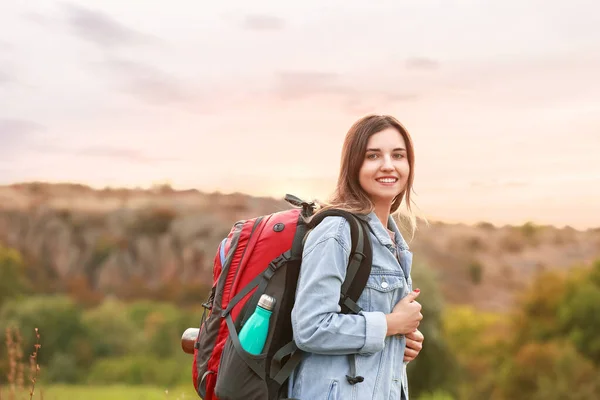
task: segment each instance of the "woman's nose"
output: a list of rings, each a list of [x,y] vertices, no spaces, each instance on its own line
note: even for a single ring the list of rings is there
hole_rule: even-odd
[[[390,157],[386,156],[382,158],[382,164],[381,169],[387,171],[395,169],[392,161]]]

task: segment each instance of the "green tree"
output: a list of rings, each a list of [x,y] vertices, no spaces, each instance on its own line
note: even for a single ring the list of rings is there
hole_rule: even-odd
[[[591,268],[572,268],[567,273],[545,272],[535,278],[530,288],[523,295],[516,305],[518,309],[512,324],[515,333],[507,350],[508,355],[503,362],[498,382],[499,388],[504,397],[517,400],[524,399],[583,399],[600,398],[600,370],[598,363],[600,356],[600,341],[597,334],[600,328],[600,266],[597,261]]]
[[[183,331],[190,326],[198,323],[198,313],[180,308],[172,304],[146,300],[136,302],[127,306],[127,313],[128,317],[134,324],[137,330],[143,333],[144,340],[147,346],[153,349],[153,354],[158,357],[163,358],[170,357],[181,353],[181,349],[179,339]]]
[[[501,381],[504,398],[519,400],[560,400],[564,399],[579,400],[600,398],[600,374],[593,364],[574,349],[567,341],[557,341],[552,342],[538,343],[533,342],[523,345],[514,358],[504,368]]]
[[[25,275],[24,264],[21,256],[17,250],[5,247],[0,244],[0,307],[7,300],[28,292],[29,286]]]
[[[455,398],[451,395],[445,392],[441,391],[434,391],[436,392],[427,393],[423,394],[418,397],[418,400],[455,400]]]
[[[517,346],[516,351],[523,343],[536,342],[542,342],[568,338],[579,352],[594,361],[596,365],[600,365],[600,338],[598,334],[600,330],[600,261],[596,261],[591,268],[572,268],[568,274],[554,271],[543,272],[535,278],[529,290],[525,292],[518,303],[518,309],[514,317],[513,325],[516,331],[513,343]]]
[[[512,326],[514,330],[513,343],[518,346],[531,341],[541,342],[553,339],[562,336],[561,329],[558,318],[558,311],[565,296],[567,288],[565,284],[566,274],[555,271],[544,271],[537,275],[532,282],[529,288],[517,299],[516,306],[513,312],[512,321]]]
[[[600,260],[594,264],[591,270],[582,275],[578,275],[569,281],[563,300],[558,308],[558,316],[560,323],[562,329],[575,348],[582,354],[584,354],[598,366],[600,366],[600,281]]]
[[[477,285],[481,283],[483,276],[484,267],[483,266],[479,261],[472,261],[468,266],[468,274],[470,279],[472,283]]]
[[[74,343],[85,335],[81,322],[81,310],[70,299],[60,296],[38,296],[15,300],[7,301],[0,310],[0,342],[5,343],[6,328],[10,327],[18,329],[23,339],[23,352],[27,354],[32,351],[36,340],[34,332],[35,328],[39,328],[41,348],[39,352],[38,360],[41,365],[46,365],[55,353],[72,353]],[[0,360],[6,359],[5,346],[0,346]],[[0,371],[1,378],[6,375]]]
[[[444,315],[444,334],[449,345],[453,349],[458,362],[457,373],[460,377],[459,394],[459,399],[492,399],[496,383],[495,378],[497,363],[501,360],[506,348],[507,322],[502,316],[494,313],[478,311],[473,306],[454,306],[447,309]]]
[[[116,300],[109,299],[105,301],[99,306],[84,313],[82,320],[92,347],[94,357],[124,356],[134,350],[136,346],[143,346],[143,333],[135,328],[135,324],[127,317],[125,305]]]
[[[433,271],[423,264],[413,265],[412,273],[413,281],[413,287],[422,289],[418,299],[423,308],[422,311],[424,318],[418,329],[425,335],[424,347],[418,357],[408,365],[407,370],[409,382],[410,396],[417,398],[433,391],[442,391],[452,395],[456,393],[456,360],[449,347],[443,334],[443,324],[442,317],[444,310],[443,298],[438,285],[437,278]]]

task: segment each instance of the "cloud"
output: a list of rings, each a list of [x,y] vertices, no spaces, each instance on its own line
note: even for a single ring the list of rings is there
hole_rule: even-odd
[[[415,93],[385,93],[384,96],[385,100],[389,102],[409,102],[416,101],[420,99],[419,95]]]
[[[101,157],[117,159],[138,163],[147,164],[151,164],[156,162],[169,161],[174,161],[174,158],[166,157],[157,157],[149,156],[143,153],[133,149],[107,146],[90,146],[74,152],[75,154],[79,155],[95,157]]]
[[[6,72],[1,69],[1,66],[0,68],[0,86],[5,85],[12,82],[13,80],[12,76],[10,75]]]
[[[532,182],[520,180],[510,181],[500,181],[496,179],[493,179],[489,181],[474,181],[470,183],[470,187],[474,189],[481,189],[502,188],[516,188],[530,186]]]
[[[16,152],[25,146],[37,132],[43,130],[43,126],[33,121],[17,119],[0,119],[0,161],[6,161],[15,156]]]
[[[74,155],[77,156],[90,157],[107,158],[142,164],[151,164],[168,161],[176,161],[176,158],[168,157],[161,157],[151,156],[132,148],[104,145],[91,146],[80,148],[67,148],[62,146],[48,145],[41,145],[33,147],[36,151],[48,154]]]
[[[34,23],[39,25],[43,27],[53,27],[57,25],[57,21],[52,19],[50,16],[45,15],[38,12],[32,12],[26,12],[21,15],[23,19]]]
[[[242,28],[253,31],[280,31],[284,29],[286,24],[284,19],[278,17],[262,14],[254,14],[245,16],[241,24]]]
[[[33,121],[17,119],[0,119],[0,139],[3,145],[8,142],[12,140],[30,136],[33,133],[42,129],[43,129],[43,126]]]
[[[108,70],[118,81],[122,91],[148,104],[155,105],[188,104],[196,103],[199,99],[199,90],[175,77],[156,68],[136,62],[119,59],[109,58],[104,65]]]
[[[416,101],[420,98],[419,94],[403,92],[388,85],[384,85],[362,81],[358,84],[351,82],[342,75],[328,72],[304,71],[286,71],[276,74],[275,94],[280,100],[289,101],[302,100],[307,98],[324,96],[337,98],[342,109],[352,114],[371,112],[382,105],[399,102]],[[379,89],[382,85],[386,89]]]
[[[317,95],[338,94],[346,94],[349,88],[343,86],[339,81],[340,76],[338,74],[325,72],[306,72],[300,71],[296,72],[286,71],[278,74],[276,78],[276,93],[284,100],[295,100]]]
[[[9,68],[10,61],[12,60],[11,54],[13,47],[9,43],[0,40],[0,87],[16,81],[14,74],[10,70],[13,68]]]
[[[195,105],[198,98],[197,90],[174,76],[150,65],[117,57],[111,50],[115,48],[150,44],[154,45],[161,42],[159,38],[131,29],[108,14],[103,12],[68,3],[61,6],[67,17],[68,24],[78,37],[96,45],[105,51],[105,61],[98,64],[103,72],[108,72],[108,79],[116,80],[119,90],[149,105],[167,105],[178,104]]]
[[[429,58],[419,57],[409,58],[406,62],[406,66],[408,69],[419,70],[434,70],[440,68],[440,63],[437,61]]]
[[[157,41],[157,38],[142,33],[134,30],[126,26],[106,13],[72,4],[66,3],[61,6],[67,15],[67,21],[73,31],[80,37],[103,48],[108,49],[120,46],[135,45],[148,43]]]

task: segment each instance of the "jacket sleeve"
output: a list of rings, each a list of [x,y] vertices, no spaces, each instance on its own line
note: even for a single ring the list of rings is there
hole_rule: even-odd
[[[339,301],[341,286],[345,277],[349,254],[349,247],[344,236],[339,233],[340,229],[319,229],[326,224],[327,217],[307,238],[298,283],[295,304],[292,311],[292,323],[294,338],[298,347],[302,350],[313,353],[335,355],[352,354],[373,354],[383,349],[387,330],[387,324],[384,312],[370,312],[362,311],[357,315],[340,313]],[[343,220],[346,224],[348,240],[350,235],[347,223]]]

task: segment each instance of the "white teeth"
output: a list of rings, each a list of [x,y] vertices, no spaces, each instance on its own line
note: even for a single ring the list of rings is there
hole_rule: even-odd
[[[379,178],[381,179],[377,179],[377,181],[384,183],[394,183],[398,180],[394,178]]]

